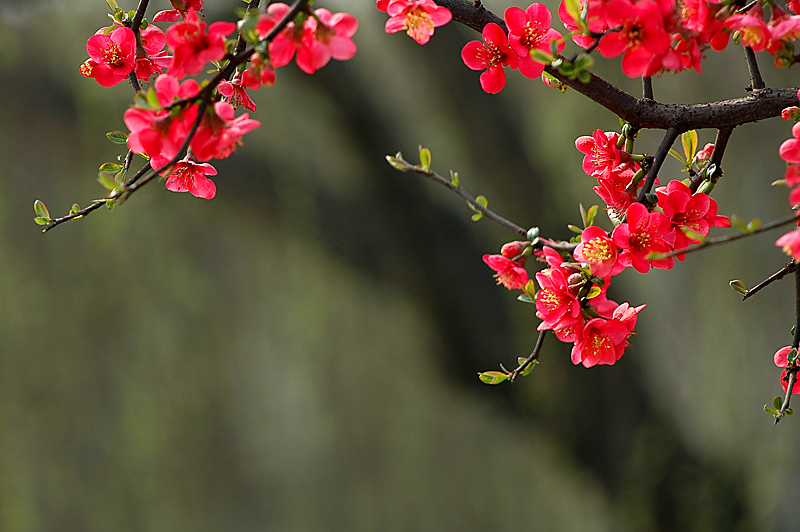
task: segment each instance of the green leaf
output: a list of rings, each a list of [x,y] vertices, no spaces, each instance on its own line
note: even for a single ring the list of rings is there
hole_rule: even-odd
[[[756,218],[747,223],[746,228],[745,227],[746,232],[751,233],[757,230],[762,224],[760,220]]]
[[[745,284],[740,280],[730,280],[729,285],[733,290],[741,295],[746,295],[748,290]]]
[[[115,174],[124,168],[122,165],[116,163],[106,162],[99,167],[99,172],[107,174]]]
[[[792,408],[788,408],[785,410],[785,414],[787,415],[791,415],[793,414],[793,410]]]
[[[160,104],[157,96],[155,91],[153,87],[149,87],[145,96],[147,102],[150,107],[155,109],[160,108]]]
[[[685,166],[688,167],[689,165],[686,159],[679,153],[675,150],[670,148],[669,153],[669,154],[675,158]]]
[[[51,220],[48,218],[39,216],[34,218],[34,222],[38,224],[39,225],[46,225],[50,224]]]
[[[778,396],[776,396],[773,400],[773,405],[775,409],[780,409],[782,405],[782,399]]]
[[[116,203],[116,199],[109,199],[105,201],[106,206],[110,212],[114,210]]]
[[[594,61],[590,54],[584,53],[579,53],[575,60],[574,64],[576,69],[580,71],[584,71],[594,65]]]
[[[127,134],[121,131],[114,131],[106,133],[106,137],[114,143],[117,144],[126,144],[128,138]]]
[[[569,230],[574,232],[578,234],[578,235],[582,234],[583,230],[583,229],[571,224],[570,223],[567,227]]]
[[[451,184],[454,186],[460,186],[459,183],[459,179],[458,172],[456,172],[451,169],[450,172]]]
[[[777,416],[778,414],[778,410],[765,405],[764,407],[764,411],[774,416]]]
[[[110,191],[114,190],[118,188],[118,186],[115,181],[112,180],[108,175],[104,173],[100,173],[98,176],[98,182],[105,188]]]
[[[689,130],[691,131],[684,132],[681,136],[681,140],[685,155],[687,161],[692,161],[694,157],[698,144],[698,136],[696,130]]]
[[[519,375],[523,377],[529,375],[533,370],[534,366],[538,365],[539,361],[535,359],[530,362],[530,363]],[[518,365],[522,365],[527,359],[524,357],[518,357]]]
[[[577,77],[580,82],[586,84],[590,82],[591,80],[591,73],[585,70],[582,70],[577,73]]]
[[[787,361],[790,365],[791,364],[797,361],[798,357],[798,352],[797,348],[792,348],[787,356]]]
[[[598,205],[592,205],[587,212],[587,220],[588,226],[592,226],[598,211]]]
[[[554,55],[538,49],[534,48],[530,50],[530,57],[534,60],[540,63],[546,64],[550,64],[554,59]]]
[[[535,304],[535,300],[529,295],[525,293],[523,293],[517,297],[517,301],[518,300],[525,303]]]
[[[602,291],[601,287],[597,286],[592,286],[587,295],[586,294],[586,299],[592,299],[598,296],[602,293]]]
[[[475,203],[476,203],[485,209],[488,205],[488,201],[484,195],[480,195],[475,198]],[[483,217],[483,213],[477,208],[474,205],[470,204],[470,206],[475,213],[471,219],[474,221],[478,221]]]
[[[81,208],[80,207],[77,203],[74,203],[71,208],[69,213],[71,214],[75,214],[79,212],[80,212]]]
[[[423,168],[428,169],[430,168],[431,160],[431,154],[429,149],[420,147],[420,153],[419,151],[420,159],[420,163]]]
[[[46,218],[49,222],[50,216],[49,211],[46,206],[42,201],[38,199],[34,201],[34,210],[38,217]]]
[[[509,378],[509,374],[496,371],[478,372],[479,379],[486,384],[490,384],[494,385],[499,384],[503,382]]]
[[[405,167],[404,164],[395,157],[389,155],[385,155],[386,159],[390,166],[391,166],[395,169],[401,171],[405,171]]]

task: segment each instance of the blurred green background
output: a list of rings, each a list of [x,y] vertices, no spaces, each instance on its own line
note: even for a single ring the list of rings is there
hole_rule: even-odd
[[[786,264],[773,233],[691,255],[673,271],[619,275],[609,295],[618,302],[647,303],[626,356],[613,367],[573,367],[568,346],[548,338],[535,372],[511,386],[481,385],[475,372],[511,365],[534,346],[537,322],[532,310],[496,284],[480,258],[514,237],[486,220],[474,224],[463,201],[441,187],[389,168],[383,156],[401,150],[413,161],[420,143],[432,149],[434,169],[459,171],[462,185],[521,226],[539,225],[546,237],[567,238],[566,224],[579,222],[577,205],[598,203],[573,144],[575,137],[618,127],[617,118],[570,91],[564,95],[512,73],[501,95],[487,96],[460,59],[460,47],[477,34],[454,24],[438,30],[427,47],[382,31],[386,17],[370,1],[320,1],[319,6],[354,13],[360,20],[357,57],[307,76],[292,65],[278,71],[278,84],[254,94],[261,124],[234,157],[216,162],[218,195],[212,202],[169,192],[154,182],[111,213],[103,211],[41,235],[31,205],[39,197],[56,216],[103,193],[95,179],[97,166],[121,153],[103,133],[124,128],[121,117],[133,93],[125,84],[107,90],[78,74],[88,36],[107,23],[104,1],[0,1],[0,188],[0,531],[485,531],[489,530],[638,531],[795,531],[800,468],[794,455],[800,420],[789,418],[776,427],[761,408],[781,392],[771,354],[789,342],[794,316],[791,279],[775,285],[747,304],[726,286],[735,277],[751,286]],[[784,170],[776,148],[790,133],[789,124],[773,120],[736,129],[715,194],[723,214],[770,220],[788,215],[786,189],[768,186]],[[743,96],[748,79],[740,48],[707,59],[705,76],[691,72],[655,79],[655,97],[663,101],[698,102]],[[618,60],[599,60],[596,71],[638,94],[640,81],[617,78]],[[764,57],[764,77],[769,85],[797,86],[797,72],[776,72]],[[208,2],[207,19],[231,19],[240,2]],[[644,132],[636,149],[652,152],[660,139],[657,132]],[[484,1],[498,15],[513,2]],[[678,166],[669,164],[661,180],[681,177]],[[713,132],[703,131],[700,145],[713,141]],[[168,4],[154,0],[150,15]]]

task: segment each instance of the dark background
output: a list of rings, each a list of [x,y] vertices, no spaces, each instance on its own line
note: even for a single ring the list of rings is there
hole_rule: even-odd
[[[611,299],[647,305],[625,357],[613,367],[573,367],[568,346],[548,338],[535,372],[511,386],[481,385],[475,374],[530,353],[537,336],[534,310],[495,284],[480,255],[495,252],[513,235],[485,220],[474,224],[462,199],[421,177],[393,171],[383,157],[401,150],[414,162],[419,144],[432,149],[434,170],[457,170],[466,189],[489,198],[489,206],[523,226],[538,225],[547,237],[568,238],[567,223],[579,224],[578,205],[599,203],[574,147],[575,137],[618,127],[617,118],[569,90],[565,96],[512,72],[501,95],[486,95],[459,57],[461,46],[478,35],[454,24],[438,30],[428,46],[382,31],[386,17],[370,2],[321,1],[318,6],[354,13],[360,21],[357,57],[307,76],[292,65],[279,70],[277,85],[254,93],[261,125],[234,157],[216,162],[218,197],[209,202],[151,184],[111,213],[101,211],[42,236],[33,221],[32,200],[43,199],[54,216],[102,195],[95,169],[122,152],[103,133],[125,128],[120,116],[133,97],[128,85],[105,89],[78,74],[88,37],[107,22],[104,2],[0,2],[0,362],[0,531],[411,531],[428,530],[755,531],[796,529],[798,419],[789,418],[776,427],[761,408],[781,392],[771,355],[791,340],[794,288],[788,279],[744,304],[726,284],[735,278],[751,286],[783,266],[787,259],[773,244],[778,232],[696,253],[672,270],[616,276]],[[784,172],[776,147],[790,135],[789,123],[773,120],[736,129],[724,162],[726,174],[714,192],[722,213],[767,221],[789,214],[785,189],[768,186]],[[691,72],[654,79],[656,98],[674,103],[740,98],[749,80],[740,49],[732,48],[705,61],[706,76]],[[767,85],[797,86],[797,71],[776,72],[765,55],[762,64]],[[638,94],[640,81],[615,77],[619,61],[598,59],[596,71]],[[232,19],[239,2],[208,2],[207,19]],[[636,150],[652,152],[660,139],[658,132],[643,132]],[[667,165],[661,181],[683,177],[676,164]],[[511,2],[485,1],[499,15]],[[713,141],[713,132],[702,131],[701,145]],[[168,2],[152,2],[150,16]]]

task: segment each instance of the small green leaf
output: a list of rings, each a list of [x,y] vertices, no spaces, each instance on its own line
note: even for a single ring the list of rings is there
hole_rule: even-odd
[[[681,136],[681,140],[684,151],[685,157],[687,161],[692,161],[694,157],[698,144],[698,136],[696,130],[689,130],[691,131],[684,132]]]
[[[458,172],[456,172],[452,170],[450,170],[451,185],[455,186],[459,186],[459,179]]]
[[[538,365],[539,361],[535,359],[531,361],[519,375],[524,377],[531,373],[534,367],[534,366]],[[518,364],[520,366],[526,362],[527,358],[523,357],[518,357]]]
[[[786,185],[787,183],[786,179],[777,179],[779,180],[775,180],[769,185],[773,187],[782,186]]]
[[[780,409],[782,405],[782,399],[778,396],[776,396],[773,401],[773,405],[775,409]]]
[[[788,408],[785,410],[785,414],[787,415],[791,415],[793,414],[793,410],[792,408]]]
[[[108,175],[104,173],[100,173],[98,176],[98,182],[105,188],[110,191],[118,188],[118,186]]]
[[[70,214],[75,214],[79,212],[80,212],[81,208],[80,207],[77,203],[74,203],[71,208],[70,210]]]
[[[47,225],[52,221],[48,218],[39,216],[34,218],[34,222],[38,224],[39,225]]]
[[[577,73],[577,77],[580,82],[586,84],[590,82],[591,80],[591,75],[590,71],[582,70]]]
[[[675,158],[685,166],[688,167],[689,165],[686,159],[680,153],[673,149],[669,149],[669,154]]]
[[[797,361],[798,357],[798,352],[797,348],[792,348],[787,356],[787,361],[790,365],[791,364]]]
[[[522,289],[526,295],[534,301],[536,297],[536,293],[535,284],[533,280],[529,279],[525,286]]]
[[[476,207],[470,203],[470,206],[475,213],[471,219],[474,221],[478,221],[483,217],[483,213]],[[482,195],[480,195],[475,198],[475,203],[476,203],[485,209],[488,204],[488,200]]]
[[[746,295],[748,290],[745,284],[740,280],[730,280],[729,285],[733,290],[741,295]]]
[[[114,143],[117,144],[126,144],[128,138],[127,134],[121,131],[114,131],[106,133],[106,137]]]
[[[747,224],[737,216],[733,215],[731,218],[732,226],[733,226],[739,229],[743,232],[747,232]]]
[[[574,64],[576,69],[580,71],[584,71],[594,65],[594,61],[590,54],[584,53],[579,53],[575,60]]]
[[[597,214],[598,210],[598,205],[594,205],[588,209],[587,214],[587,226],[592,226]]]
[[[554,59],[554,55],[538,49],[534,48],[530,50],[530,57],[535,61],[546,64],[550,64]]]
[[[405,167],[401,161],[400,161],[395,157],[388,155],[386,155],[386,159],[390,166],[391,166],[395,169],[401,171],[405,171]]]
[[[46,206],[42,201],[38,199],[34,201],[34,210],[38,217],[44,218],[48,220],[50,219],[50,215],[49,211]]]
[[[583,230],[583,229],[571,224],[570,223],[567,227],[569,230],[574,232],[578,234],[578,235],[582,234]]]
[[[496,371],[478,372],[479,379],[486,384],[490,384],[494,385],[499,384],[503,382],[509,378],[509,374]]]
[[[525,293],[523,293],[517,297],[517,300],[522,301],[520,302],[535,304],[535,300],[529,295]]]
[[[774,416],[777,416],[778,414],[778,410],[765,405],[764,407],[764,411]]]
[[[124,168],[120,164],[109,162],[105,162],[99,168],[99,172],[107,174],[115,174]]]
[[[148,104],[151,108],[160,108],[160,104],[157,96],[155,91],[153,87],[149,87],[146,93],[145,97]]]
[[[747,224],[745,229],[747,233],[752,233],[758,229],[762,224],[760,220],[756,218],[752,220]]]
[[[601,287],[597,286],[592,286],[587,295],[586,294],[586,299],[592,299],[598,296],[602,293],[602,291]]]
[[[420,147],[420,153],[419,151],[420,159],[420,163],[423,168],[428,169],[430,168],[431,160],[431,154],[429,149]]]
[[[105,202],[107,209],[108,207],[109,212],[113,211],[115,207],[116,203],[116,199],[109,199]]]

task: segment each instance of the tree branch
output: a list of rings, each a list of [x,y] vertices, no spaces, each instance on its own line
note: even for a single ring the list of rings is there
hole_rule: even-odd
[[[716,129],[727,128],[778,116],[783,108],[797,104],[797,88],[775,89],[755,89],[750,97],[700,104],[688,104],[684,105],[659,103],[646,98],[638,99],[594,74],[588,83],[583,83],[576,79],[571,80],[558,73],[556,69],[546,65],[545,70],[566,85],[639,128],[658,129],[666,130],[674,127],[681,133],[689,130],[711,128]],[[480,32],[487,23],[496,23],[507,32],[504,20],[482,7],[475,7],[474,3],[461,0],[435,0],[437,4],[448,8],[456,21]]]

